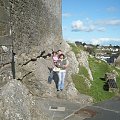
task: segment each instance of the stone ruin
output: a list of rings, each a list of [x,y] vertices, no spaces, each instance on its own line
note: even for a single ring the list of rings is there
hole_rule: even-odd
[[[106,81],[110,79],[114,79],[116,82],[116,74],[114,73],[105,73],[105,79]]]
[[[104,76],[106,83],[106,84],[108,88],[107,88],[111,93],[112,91],[118,93],[119,91],[117,84],[116,78],[116,74],[111,72],[109,73],[105,73],[105,78]]]

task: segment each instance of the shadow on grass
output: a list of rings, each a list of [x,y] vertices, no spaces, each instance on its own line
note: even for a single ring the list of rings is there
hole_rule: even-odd
[[[105,79],[106,78],[100,78],[100,80],[104,81],[103,90],[105,91],[109,91],[109,86]]]
[[[100,80],[105,81],[105,78],[100,78]]]
[[[105,91],[109,91],[109,86],[107,82],[105,82],[105,84],[103,86],[103,90]]]

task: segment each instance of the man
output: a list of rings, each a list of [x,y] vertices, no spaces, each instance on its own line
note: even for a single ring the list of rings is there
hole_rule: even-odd
[[[58,90],[56,91],[60,91],[61,89],[61,92],[64,88],[64,83],[66,72],[66,68],[67,68],[69,64],[69,60],[68,62],[67,57],[66,59],[64,54],[60,54],[58,57],[57,65],[56,66],[61,69],[58,71],[59,82],[58,80]]]

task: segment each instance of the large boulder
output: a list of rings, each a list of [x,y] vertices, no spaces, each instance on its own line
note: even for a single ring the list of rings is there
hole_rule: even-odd
[[[77,55],[77,59],[80,65],[80,66],[84,66],[87,70],[89,75],[90,80],[93,80],[92,74],[89,66],[88,57],[89,54],[86,52],[81,50],[80,54]]]
[[[30,109],[30,103],[31,97],[28,95],[29,93],[25,86],[21,84],[21,82],[15,80],[11,80],[13,81],[10,81],[3,87],[1,91],[0,108],[0,114],[1,120],[3,119],[6,120],[21,120],[19,119],[26,120],[31,120]]]
[[[37,119],[42,120],[48,120],[47,116],[43,113],[42,108],[37,106],[37,101],[35,99],[26,87],[27,86],[24,86],[21,82],[14,79],[14,80],[9,81],[5,86],[1,88],[0,95],[0,120],[39,120]]]

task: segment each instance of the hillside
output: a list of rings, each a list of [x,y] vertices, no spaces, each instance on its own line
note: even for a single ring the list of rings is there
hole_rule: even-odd
[[[110,98],[116,95],[117,94],[113,92],[109,92],[105,90],[104,89],[105,85],[105,81],[104,79],[105,73],[109,72],[113,72],[117,74],[117,84],[120,89],[120,70],[116,68],[115,67],[108,64],[104,61],[97,59],[94,57],[88,54],[87,57],[88,55],[88,63],[92,74],[93,80],[90,80],[90,76],[86,67],[82,65],[79,66],[79,72],[78,74],[74,74],[72,77],[73,81],[75,85],[75,86],[80,93],[82,93],[92,96],[94,98],[94,102],[97,102],[105,100]],[[79,46],[79,47],[74,44],[70,43],[69,43],[72,48],[72,49],[76,55],[77,56],[83,52],[84,52],[83,47]],[[86,59],[82,59],[83,62]]]

